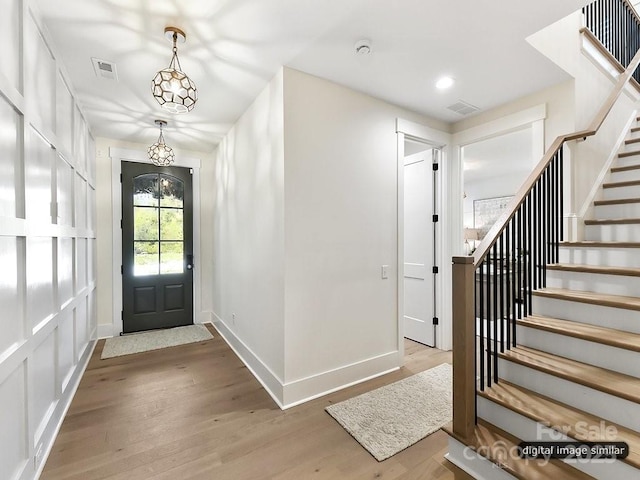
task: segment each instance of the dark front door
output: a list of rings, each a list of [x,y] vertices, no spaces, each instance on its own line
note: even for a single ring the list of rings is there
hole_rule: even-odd
[[[123,312],[123,332],[128,333],[147,330],[180,326],[193,324],[193,250],[192,177],[189,168],[173,167],[156,167],[149,164],[122,162],[122,178]]]

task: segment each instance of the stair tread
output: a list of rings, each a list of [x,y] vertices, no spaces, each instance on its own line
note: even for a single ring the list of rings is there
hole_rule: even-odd
[[[590,219],[584,221],[585,225],[623,225],[636,224],[640,224],[640,218],[617,218],[613,219]]]
[[[569,437],[579,441],[607,441],[626,442],[629,446],[629,456],[622,461],[640,469],[640,433],[580,410],[501,379],[498,384],[494,384],[478,394],[488,399],[537,422],[553,427],[563,432]],[[605,428],[614,427],[617,432],[614,438],[607,438]],[[523,439],[533,441],[538,439]],[[592,426],[596,428],[588,428]]]
[[[636,150],[636,151],[625,152],[621,153],[618,154],[618,157],[621,158],[632,156],[640,154],[640,150]]]
[[[563,271],[598,274],[640,277],[640,268],[628,267],[617,267],[598,265],[567,264],[566,264],[551,264],[546,266],[548,270]]]
[[[636,132],[640,131],[640,127],[632,127],[630,131],[632,132]]]
[[[442,427],[445,432],[460,442],[473,448],[478,453],[502,468],[508,473],[521,480],[554,480],[591,479],[592,477],[558,460],[552,460],[548,462],[542,460],[522,459],[515,455],[510,455],[509,452],[515,452],[521,440],[488,422],[479,418],[474,430],[473,437],[469,439],[461,438],[455,434],[449,426]]]
[[[583,247],[587,248],[591,247],[600,248],[640,248],[640,242],[613,242],[591,241],[567,241],[559,243],[561,247]]]
[[[591,304],[608,306],[616,308],[620,308],[634,310],[640,310],[640,298],[636,297],[606,294],[603,294],[595,292],[557,288],[544,288],[531,292],[536,296],[540,296],[545,297]]]
[[[640,169],[640,164],[635,164],[633,165],[621,166],[613,167],[609,170],[612,172],[632,171],[633,170]],[[637,141],[640,142],[640,138],[638,138]]]
[[[605,183],[601,186],[606,189],[611,188],[619,188],[631,186],[639,186],[640,184],[640,180],[630,180],[632,181],[612,182]]]
[[[625,140],[625,144],[629,144],[640,143],[640,138],[635,138],[633,139],[629,139]]]
[[[640,352],[640,334],[573,321],[536,315],[531,315],[516,321],[519,325],[560,334],[593,342],[611,346],[631,351]]]
[[[608,200],[600,200],[594,201],[594,205],[596,206],[611,205],[623,204],[640,203],[640,197],[635,198],[616,199]]]
[[[636,403],[640,402],[640,379],[614,371],[580,362],[523,346],[519,346],[498,355],[502,358],[581,385]]]

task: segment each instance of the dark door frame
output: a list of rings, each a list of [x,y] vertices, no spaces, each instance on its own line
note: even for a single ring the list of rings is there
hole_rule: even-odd
[[[117,336],[123,332],[123,324],[121,315],[123,303],[122,293],[122,277],[120,271],[122,263],[122,233],[120,227],[122,204],[122,194],[120,181],[121,165],[122,161],[149,163],[146,151],[116,148],[109,148],[109,155],[111,162],[112,231],[112,309],[112,325],[99,325],[98,338]],[[187,157],[177,154],[175,166],[191,168],[193,172],[193,251],[195,262],[193,277],[193,297],[194,319],[195,324],[210,320],[201,318],[201,290],[202,284],[201,269],[202,271],[200,236],[201,227],[200,218],[201,205],[200,198],[200,174],[201,162],[199,158]]]

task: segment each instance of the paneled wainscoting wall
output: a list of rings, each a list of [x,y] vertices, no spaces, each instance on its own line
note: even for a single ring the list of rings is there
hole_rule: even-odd
[[[96,331],[96,307],[95,164],[94,143],[59,58],[40,22],[32,0],[4,0],[0,17],[0,43],[3,47],[0,63],[0,430],[0,476],[4,480],[23,480],[36,478],[95,343]]]

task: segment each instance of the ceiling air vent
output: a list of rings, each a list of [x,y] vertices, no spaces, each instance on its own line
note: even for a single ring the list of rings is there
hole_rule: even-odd
[[[117,71],[116,66],[114,63],[102,60],[95,58],[91,58],[96,76],[99,77],[117,81]]]
[[[447,107],[448,109],[453,111],[461,115],[468,115],[475,112],[479,111],[479,108],[466,102],[459,100],[459,101]]]

